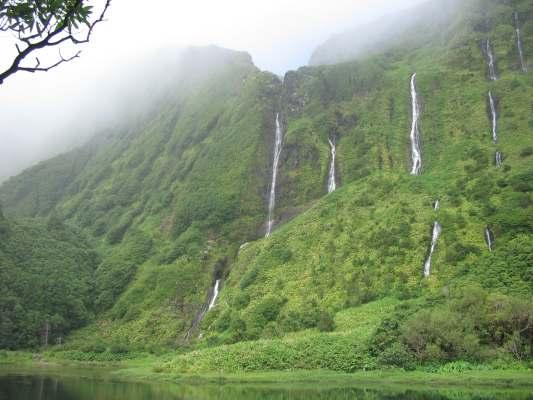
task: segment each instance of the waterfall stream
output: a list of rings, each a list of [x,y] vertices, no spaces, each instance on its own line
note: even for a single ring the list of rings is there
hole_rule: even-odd
[[[328,184],[328,193],[331,193],[336,190],[335,166],[336,152],[336,148],[335,139],[332,140],[328,138],[328,140],[331,150],[331,159],[329,171]]]
[[[502,166],[502,153],[500,151],[496,151],[495,156],[495,163],[498,168]]]
[[[485,232],[485,240],[489,250],[490,251],[494,250],[493,249],[494,241],[494,236],[493,232],[488,228],[490,227],[486,227]]]
[[[440,202],[438,198],[434,203],[433,206],[434,211],[438,211],[440,207]]]
[[[490,43],[490,41],[487,37],[485,44],[485,49],[486,53],[490,80],[495,81],[498,79],[497,77],[495,65],[495,60]]]
[[[524,60],[523,48],[522,46],[521,35],[519,27],[518,13],[516,11],[514,14],[515,26],[517,41],[517,45],[520,59],[521,67],[522,70],[525,74],[528,70],[526,64]]]
[[[278,168],[279,160],[281,152],[283,139],[281,125],[279,119],[279,113],[277,113],[275,123],[276,127],[275,132],[274,155],[273,156],[272,177],[269,200],[268,209],[268,215],[267,228],[265,237],[269,237],[272,231],[273,226],[274,222],[274,214],[276,194],[276,184]]]
[[[197,312],[195,316],[191,322],[191,324],[184,336],[184,340],[188,342],[198,330],[200,323],[203,319],[206,313],[214,307],[219,293],[221,279],[216,279],[214,286],[211,293],[208,293],[209,298],[208,303],[203,303],[201,307]],[[200,333],[200,338],[202,336]]]
[[[420,145],[419,117],[419,106],[417,93],[416,88],[416,73],[414,73],[411,78],[411,82],[410,87],[412,102],[412,123],[410,135],[411,147],[411,152],[412,164],[411,175],[420,175],[422,163]]]
[[[492,138],[494,143],[496,143],[498,139],[497,132],[497,119],[498,117],[495,102],[491,92],[490,90],[488,94],[489,100],[491,114],[492,130]]]
[[[427,258],[424,265],[424,276],[426,277],[430,277],[431,263],[432,256],[435,250],[439,236],[440,236],[442,229],[441,225],[436,221],[435,221],[433,226],[432,235],[432,239],[428,257]]]
[[[219,291],[220,279],[217,279],[214,286],[213,291],[212,297],[208,307],[208,310],[211,310],[214,306],[219,293]]]

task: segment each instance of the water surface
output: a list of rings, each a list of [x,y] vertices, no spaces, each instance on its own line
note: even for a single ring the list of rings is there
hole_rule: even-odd
[[[423,400],[456,400],[460,399],[483,400],[533,400],[533,396],[530,392],[510,389],[484,389],[452,388],[432,390],[428,389],[364,387],[341,387],[329,386],[325,383],[317,384],[232,384],[217,385],[213,384],[190,385],[186,384],[156,383],[136,383],[118,382],[106,379],[106,373],[102,371],[80,370],[68,371],[66,376],[44,370],[27,372],[4,370],[0,369],[0,400],[168,400],[172,399],[189,400],[338,400]]]

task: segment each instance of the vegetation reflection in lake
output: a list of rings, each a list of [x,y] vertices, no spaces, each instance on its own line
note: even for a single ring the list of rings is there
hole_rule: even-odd
[[[323,384],[294,384],[270,385],[234,384],[220,385],[210,384],[204,385],[131,383],[117,382],[91,377],[60,377],[39,375],[7,374],[0,377],[0,400],[157,400],[168,400],[172,399],[189,400],[317,400],[385,400],[454,400],[459,399],[494,400],[498,399],[521,400],[533,399],[533,395],[526,390],[522,391],[513,389],[492,391],[483,389],[477,390],[462,389],[424,390],[395,388],[389,389],[350,387],[329,387]]]

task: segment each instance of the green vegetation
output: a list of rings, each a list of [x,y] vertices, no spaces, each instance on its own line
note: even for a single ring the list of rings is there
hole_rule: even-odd
[[[463,4],[449,27],[422,44],[408,40],[365,59],[329,66],[305,67],[287,74],[283,83],[271,74],[257,71],[247,55],[214,48],[192,50],[185,58],[182,74],[161,105],[138,126],[95,139],[85,147],[43,163],[6,182],[0,189],[0,197],[10,221],[0,220],[0,236],[22,217],[42,217],[79,227],[101,259],[91,267],[93,293],[88,311],[97,313],[86,326],[73,332],[65,343],[50,350],[49,358],[85,361],[123,361],[138,357],[140,353],[169,354],[155,361],[155,372],[174,374],[324,369],[343,372],[395,368],[435,371],[444,374],[531,367],[533,332],[533,263],[530,132],[533,78],[518,69],[512,14],[515,9],[524,15],[523,42],[533,44],[532,3],[526,0],[502,1],[472,1]],[[276,213],[278,228],[269,239],[258,239],[264,234],[275,112],[283,110],[284,142],[281,158]],[[410,118],[409,77],[417,72],[417,87],[422,103],[421,138],[423,173],[418,177],[409,176],[409,136]],[[330,153],[327,138],[335,136],[337,145],[339,190],[325,195]],[[501,79],[489,83],[480,42],[490,35]],[[492,90],[498,102],[499,143],[492,144],[487,106],[487,91]],[[422,274],[435,219],[443,226],[428,278]],[[205,313],[216,279],[223,281],[215,307]],[[488,250],[483,233],[488,226],[495,235],[494,251]],[[504,154],[504,166],[498,169],[493,162],[496,149]],[[38,343],[23,340],[9,346],[17,348]],[[533,60],[533,46],[526,46],[526,57]],[[439,198],[441,208],[434,211],[432,203]],[[12,247],[9,254],[23,254]],[[83,325],[80,318],[71,328]]]
[[[88,245],[86,239],[75,229],[64,225],[52,216],[47,221],[23,220],[15,222],[4,219],[0,213],[0,348],[36,347],[40,345],[60,343],[71,330],[87,324],[92,318],[94,309],[91,295],[94,281],[93,275],[98,261],[98,256]]]

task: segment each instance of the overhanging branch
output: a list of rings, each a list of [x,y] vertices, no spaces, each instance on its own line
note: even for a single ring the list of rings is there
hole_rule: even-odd
[[[18,54],[14,59],[10,67],[5,71],[0,73],[0,86],[6,78],[20,71],[30,72],[47,71],[59,65],[70,61],[80,56],[81,50],[71,57],[65,58],[60,53],[60,59],[56,62],[46,67],[40,67],[40,62],[36,56],[37,65],[33,67],[23,66],[22,63],[29,55],[41,49],[48,47],[54,47],[69,41],[77,45],[89,42],[91,36],[96,25],[103,22],[107,11],[111,4],[111,0],[107,0],[98,18],[91,23],[87,23],[88,29],[83,38],[80,38],[75,36],[71,29],[71,21],[77,11],[83,4],[83,0],[76,0],[61,20],[55,23],[51,15],[40,27],[37,32],[24,37],[19,30],[19,40],[25,43],[28,46],[22,50],[16,45]],[[38,42],[33,40],[39,38]],[[44,37],[42,33],[47,33]]]

